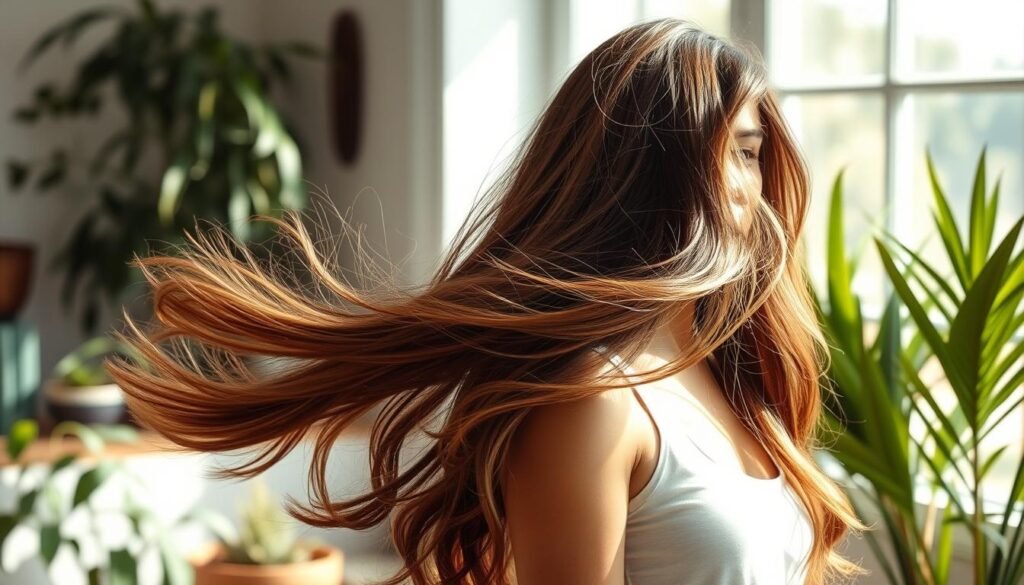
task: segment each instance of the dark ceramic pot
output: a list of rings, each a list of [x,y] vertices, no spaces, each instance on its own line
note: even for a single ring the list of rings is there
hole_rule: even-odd
[[[12,320],[22,307],[28,295],[33,266],[34,248],[26,244],[0,243],[0,321]]]
[[[55,422],[74,421],[86,424],[117,424],[123,422],[125,407],[122,392],[116,384],[109,384],[93,386],[68,386],[59,379],[50,379],[44,384],[43,392],[47,408]]]

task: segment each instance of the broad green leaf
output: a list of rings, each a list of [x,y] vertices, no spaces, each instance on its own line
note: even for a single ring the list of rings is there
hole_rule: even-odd
[[[165,534],[159,540],[159,548],[164,574],[163,585],[193,585],[194,579],[194,572],[188,564],[175,545]]]
[[[997,461],[1009,445],[1003,445],[990,454],[988,458],[983,462],[979,470],[978,479],[979,483],[985,477],[991,468]]]
[[[229,227],[236,238],[243,242],[249,240],[250,234],[250,227],[249,218],[252,210],[250,196],[246,188],[244,163],[240,154],[236,152],[229,157],[228,164],[228,173],[230,185],[230,195],[228,211],[229,219]]]
[[[964,459],[970,456],[966,446],[961,439],[962,431],[943,410],[934,397],[931,390],[921,379],[918,372],[904,354],[900,356],[904,375],[910,384],[911,388],[916,391],[911,397],[911,403],[913,407],[919,409],[920,405],[913,399],[917,396],[922,397],[928,405],[932,416],[937,419],[942,428],[948,436],[954,439],[953,445],[959,448]],[[956,459],[951,453],[946,456],[951,460],[965,484],[967,480],[955,465]],[[922,419],[931,423],[931,418],[920,411]],[[931,425],[927,424],[927,428],[931,429]]]
[[[189,179],[189,170],[194,162],[188,152],[182,151],[177,156],[174,161],[164,172],[162,180],[158,203],[158,216],[162,224],[167,227],[173,226],[174,216],[180,205],[181,198]]]
[[[195,138],[196,160],[192,167],[192,178],[199,181],[209,169],[214,152],[215,142],[215,121],[214,117],[219,87],[217,82],[212,80],[205,83],[200,91],[197,110],[197,126],[195,132]]]
[[[1000,172],[996,179],[992,194],[990,197],[986,210],[986,214],[987,222],[986,229],[990,234],[994,234],[995,230],[995,225],[998,215],[998,209],[1000,197],[1001,182],[1002,178],[1002,173]]]
[[[900,385],[898,355],[901,339],[898,296],[893,291],[889,296],[879,326],[879,330],[870,352],[872,356],[878,355],[878,362],[882,372],[882,376],[885,386],[890,390],[890,402],[897,405],[899,401],[894,394]]]
[[[1012,347],[1010,351],[995,367],[990,369],[986,374],[982,381],[982,387],[992,387],[1005,376],[1012,366],[1021,363],[1021,358],[1024,357],[1024,344],[1018,343]],[[990,395],[990,399],[982,411],[983,415],[983,420],[998,408],[1000,404],[1008,398],[1009,393],[1015,390],[1015,387],[1011,386],[1007,388],[1004,387],[1005,393],[1001,391]]]
[[[919,537],[916,524],[913,520],[913,511],[899,510],[900,515],[897,520],[886,506],[878,506],[878,510],[882,515],[886,528],[889,533],[890,542],[897,552],[898,557],[905,561],[899,564],[905,583],[927,583],[920,565],[917,561],[917,544]],[[905,533],[907,527],[914,530],[914,534],[907,537]]]
[[[257,87],[256,81],[247,76],[242,76],[234,80],[233,87],[236,94],[242,105],[248,120],[250,130],[257,135],[252,148],[255,158],[263,158],[271,155],[277,146],[276,142],[277,136],[273,130],[269,112],[270,108],[263,98]]]
[[[246,182],[246,189],[250,195],[255,212],[261,215],[269,215],[271,211],[270,199],[266,191],[260,181],[255,178],[249,178]]]
[[[95,453],[101,452],[104,447],[104,442],[102,436],[89,426],[75,421],[63,421],[55,426],[50,435],[51,439],[58,438],[69,435],[74,435],[81,441],[88,451]]]
[[[104,7],[85,11],[49,29],[40,37],[33,44],[19,63],[19,69],[24,70],[37,58],[46,51],[56,42],[62,39],[66,46],[72,42],[88,24],[117,15],[118,11],[108,7]]]
[[[18,510],[17,514],[19,518],[24,518],[32,515],[35,507],[35,503],[40,492],[38,489],[33,489],[21,495],[18,501]]]
[[[8,536],[18,523],[18,519],[16,515],[8,514],[0,514],[0,567],[4,567],[2,553],[6,540]]]
[[[61,540],[59,532],[59,525],[55,524],[48,524],[40,527],[40,553],[44,563],[45,567],[49,567],[55,556],[59,547]]]
[[[43,494],[52,516],[56,516],[63,513],[64,498],[54,482],[45,482],[42,488]]]
[[[921,269],[932,279],[927,281],[919,275],[917,279],[924,290],[932,292],[937,298],[940,291],[944,293],[948,303],[954,307],[959,306],[961,301],[960,297],[948,283],[948,278],[941,275],[937,270],[924,260],[920,253],[912,250],[890,233],[882,231],[882,236],[891,244],[896,246],[911,259],[905,263],[909,270]],[[939,309],[948,314],[949,309],[944,309],[945,305],[940,303]]]
[[[100,335],[87,340],[59,360],[53,369],[53,375],[70,383],[78,381],[83,383],[77,385],[91,385],[107,383],[106,377],[99,379],[92,375],[87,375],[78,379],[75,374],[84,370],[88,371],[88,365],[90,361],[107,354],[121,350],[123,344],[106,335]]]
[[[986,184],[985,167],[986,147],[983,147],[976,167],[970,207],[970,263],[972,276],[976,276],[981,270],[986,260],[991,243],[993,234],[988,228],[989,222],[986,216]]]
[[[90,426],[105,442],[131,443],[135,442],[139,440],[139,434],[137,429],[131,425],[121,424],[98,424]]]
[[[302,172],[301,157],[297,146],[290,136],[283,134],[280,139],[276,153],[281,183],[280,201],[284,208],[296,210],[304,208],[307,200],[305,190],[302,185]]]
[[[135,585],[137,582],[137,564],[135,559],[128,550],[121,549],[110,552],[110,557],[109,566],[110,572],[109,585]]]
[[[876,488],[889,495],[896,501],[904,504],[910,500],[910,493],[906,486],[902,485],[892,478],[891,472],[885,459],[880,460],[875,453],[848,435],[841,434],[835,437],[835,443],[832,449],[833,454],[844,466],[850,473],[858,473],[870,481]]]
[[[931,157],[930,153],[926,148],[926,161],[935,204],[934,219],[951,263],[959,279],[964,290],[970,287],[971,280],[963,244],[952,212],[949,207],[948,202],[939,182]]]
[[[976,420],[975,415],[974,404],[970,397],[971,390],[967,387],[965,374],[960,369],[959,362],[953,360],[945,342],[930,320],[927,314],[895,264],[886,247],[880,240],[876,239],[876,243],[880,258],[892,284],[910,313],[921,334],[925,337],[932,351],[940,362],[952,387],[967,415],[969,420]]]
[[[953,509],[949,506],[945,506],[943,510],[943,520],[937,528],[939,535],[937,541],[935,559],[935,567],[936,583],[939,585],[946,585],[949,580],[949,569],[952,557],[953,545],[953,525],[947,521],[953,515]]]
[[[999,533],[997,529],[986,522],[978,523],[974,517],[965,515],[961,513],[957,513],[948,520],[949,524],[959,523],[963,524],[971,529],[978,527],[992,543],[996,545],[997,549],[1005,555],[1009,550],[1009,544],[1004,536]]]
[[[76,507],[86,501],[95,491],[99,487],[113,474],[117,467],[114,462],[107,460],[101,460],[95,467],[83,473],[80,477],[76,486],[72,502],[72,508]]]
[[[978,442],[982,441],[991,431],[997,429],[1002,421],[1008,416],[1012,414],[1017,414],[1015,409],[1024,402],[1024,394],[1008,404],[1002,404],[1003,412],[994,420],[987,420],[991,416],[995,409],[991,405],[986,405],[984,425],[978,435]],[[1018,373],[1010,382],[1014,384],[1011,388],[1009,384],[997,393],[998,400],[992,400],[991,403],[998,405],[1005,401],[1008,396],[1024,381],[1024,366]]]
[[[7,439],[6,447],[8,456],[11,461],[17,461],[24,450],[38,437],[39,430],[37,421],[29,419],[19,419],[13,423]]]
[[[862,335],[862,329],[859,319],[851,284],[852,279],[845,253],[845,232],[843,224],[843,191],[842,187],[843,171],[841,170],[834,181],[831,193],[827,250],[827,267],[830,310],[830,317],[837,334],[843,338],[845,347],[852,350],[861,345],[856,336]]]
[[[963,378],[970,392],[975,393],[979,382],[982,334],[987,321],[986,317],[989,313],[998,291],[1011,253],[1017,242],[1024,218],[1018,220],[977,276],[967,293],[956,317],[950,327],[948,346],[952,357],[958,362]],[[984,397],[975,395],[972,401],[981,401]]]
[[[1022,344],[1014,343],[1013,338],[1020,334],[1020,330],[1024,324],[1024,312],[1015,316],[1011,313],[1015,306],[1005,305],[1003,309],[991,311],[988,320],[988,326],[983,333],[983,345],[980,368],[982,375],[981,386],[987,391],[1004,375],[1009,368],[1020,356],[1018,352]],[[1006,355],[1002,354],[1008,347],[1010,351]]]
[[[7,165],[7,175],[8,187],[12,190],[18,190],[26,183],[29,177],[29,169],[28,165],[19,161],[12,160],[8,160]]]
[[[907,435],[905,430],[908,426],[907,421],[902,420],[902,412],[893,405],[899,404],[899,400],[893,400],[890,394],[890,388],[886,386],[882,371],[877,361],[865,352],[861,351],[860,369],[862,373],[863,388],[867,410],[877,448],[876,456],[887,459],[891,477],[902,484],[910,485],[913,479],[908,475],[907,446]]]

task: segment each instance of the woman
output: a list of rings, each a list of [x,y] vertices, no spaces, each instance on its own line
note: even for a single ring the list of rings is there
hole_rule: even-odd
[[[184,256],[137,259],[153,289],[157,328],[145,334],[131,322],[124,338],[145,356],[145,367],[119,359],[108,364],[137,420],[186,448],[215,452],[259,446],[259,457],[222,475],[252,477],[282,458],[309,433],[316,437],[311,506],[288,505],[290,514],[311,525],[365,529],[391,517],[392,539],[406,567],[388,583],[558,584],[823,583],[863,571],[834,550],[849,530],[864,530],[842,492],[811,458],[821,404],[819,384],[826,347],[816,321],[797,246],[808,204],[807,171],[756,56],[675,18],[632,25],[596,48],[570,73],[510,166],[470,218],[433,279],[422,288],[359,294],[326,264],[298,216],[274,221],[296,246],[314,279],[298,283],[237,249],[221,230],[194,240]],[[347,425],[378,407],[371,443],[372,492],[349,500],[332,501],[324,478],[330,447]],[[296,357],[300,364],[270,378],[253,374],[241,355]],[[421,429],[433,440],[412,462],[400,462],[404,442]]]

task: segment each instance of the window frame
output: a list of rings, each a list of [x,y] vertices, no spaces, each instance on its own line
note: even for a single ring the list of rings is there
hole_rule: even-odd
[[[884,190],[883,198],[886,207],[893,210],[886,218],[886,229],[898,237],[908,234],[905,226],[894,220],[909,202],[896,200],[895,193],[908,192],[913,188],[913,140],[909,117],[912,112],[907,106],[907,99],[912,93],[947,92],[972,93],[1014,91],[1024,92],[1024,76],[983,74],[972,76],[962,75],[918,76],[911,80],[901,81],[897,71],[899,63],[895,51],[900,15],[899,0],[886,0],[886,17],[883,53],[883,71],[879,83],[857,81],[849,83],[786,85],[770,81],[780,102],[791,96],[867,94],[880,96],[883,102],[883,112],[885,160],[883,164]],[[772,42],[773,17],[772,0],[732,0],[731,35],[748,40],[757,46],[769,67],[775,57]],[[965,539],[954,539],[954,557],[969,561],[973,554],[970,543]],[[930,493],[921,489],[915,492],[917,503],[923,507],[929,504]],[[883,306],[864,314],[865,321],[880,321]],[[985,497],[983,507],[994,506],[1005,507],[1006,501]],[[882,298],[887,298],[892,290],[891,282],[882,278]],[[1012,419],[1006,418],[1000,424],[1005,425]],[[1020,423],[1024,425],[1024,407]]]

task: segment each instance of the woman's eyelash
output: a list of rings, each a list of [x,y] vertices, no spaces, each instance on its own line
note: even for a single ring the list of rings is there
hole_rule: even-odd
[[[745,154],[748,153],[751,155],[748,158],[752,160],[757,159],[758,157],[754,152],[752,149],[741,149],[741,152]]]

